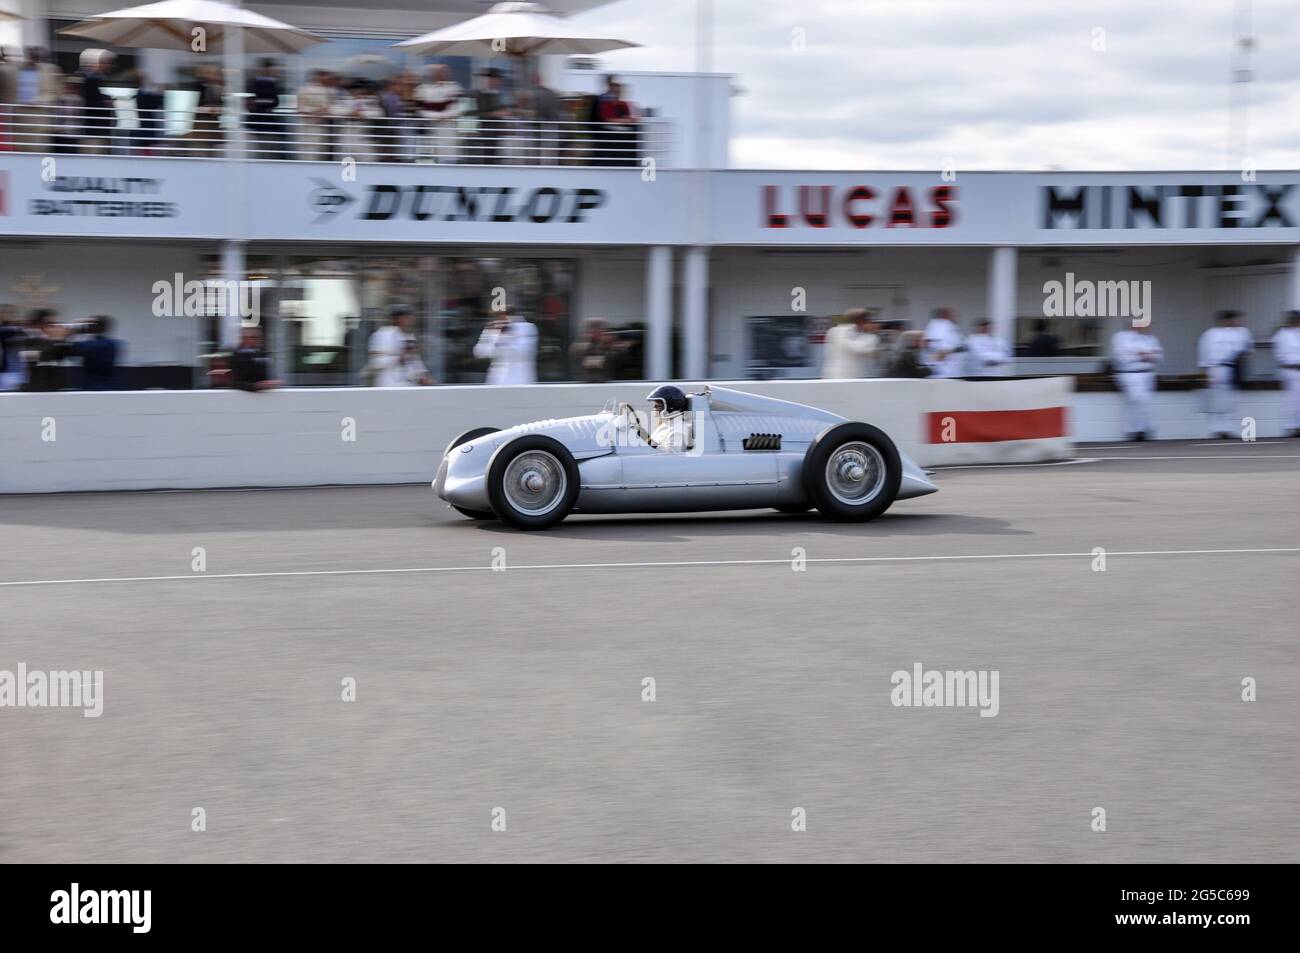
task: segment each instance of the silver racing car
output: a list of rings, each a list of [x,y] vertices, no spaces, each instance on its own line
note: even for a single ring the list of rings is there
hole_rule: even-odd
[[[630,405],[610,400],[599,414],[523,424],[503,430],[483,427],[459,435],[447,448],[432,485],[434,492],[462,514],[475,519],[501,519],[521,529],[543,529],[557,524],[570,513],[682,512],[774,508],[786,513],[814,509],[837,521],[866,521],[882,514],[894,501],[937,492],[927,473],[904,455],[881,429],[808,406],[715,386],[690,395],[668,385],[650,393],[650,413],[645,416]]]

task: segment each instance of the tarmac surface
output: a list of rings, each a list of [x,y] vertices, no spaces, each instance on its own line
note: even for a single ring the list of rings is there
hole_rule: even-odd
[[[551,532],[528,534],[459,517],[422,486],[0,496],[0,670],[103,670],[103,715],[89,719],[75,708],[0,707],[0,862],[294,861],[987,861],[1143,862],[1300,861],[1300,440],[1251,443],[1192,441],[1078,448],[1078,462],[937,470],[938,494],[897,504],[876,522],[856,526],[769,513],[573,518]],[[977,707],[895,707],[892,674],[927,669],[998,672],[998,714],[982,718]],[[1257,679],[1257,701],[1242,701],[1244,678]],[[341,700],[347,678],[355,679],[356,700]],[[195,808],[203,808],[206,830],[192,831]],[[791,830],[801,807],[807,830]]]

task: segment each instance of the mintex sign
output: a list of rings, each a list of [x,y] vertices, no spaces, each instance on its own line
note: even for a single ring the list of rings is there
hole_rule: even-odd
[[[1245,183],[1239,181],[1222,183],[1199,182],[1135,185],[1042,186],[1039,191],[1043,228],[1051,230],[1068,229],[1136,230],[1147,229],[1295,229],[1300,218],[1300,197],[1294,183]]]

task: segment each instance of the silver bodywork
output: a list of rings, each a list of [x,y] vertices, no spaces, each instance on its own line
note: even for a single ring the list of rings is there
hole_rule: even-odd
[[[523,435],[541,434],[558,440],[574,456],[580,475],[580,489],[573,511],[588,513],[675,512],[809,506],[801,477],[805,454],[814,437],[829,427],[847,419],[809,406],[718,387],[690,396],[691,446],[685,451],[664,452],[616,428],[618,413],[608,411],[591,415],[523,424],[477,438],[452,450],[442,463],[432,487],[439,497],[468,510],[489,511],[485,476],[494,451],[503,444]],[[900,451],[903,473],[896,499],[909,499],[938,491],[925,472]],[[780,450],[745,450],[742,443],[753,434],[779,434]]]

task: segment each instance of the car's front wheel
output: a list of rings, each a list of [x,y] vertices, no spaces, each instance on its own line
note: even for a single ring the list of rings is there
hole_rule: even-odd
[[[892,504],[900,486],[902,471],[900,455],[892,441],[882,430],[864,423],[849,422],[836,425],[824,431],[811,443],[805,456],[803,477],[808,497],[825,517],[840,521],[867,521],[879,516]]]
[[[578,467],[569,451],[555,439],[540,434],[517,438],[499,447],[490,460],[487,471],[487,494],[492,509],[499,518],[521,529],[529,530],[549,528],[561,522],[573,508],[580,487]]]

